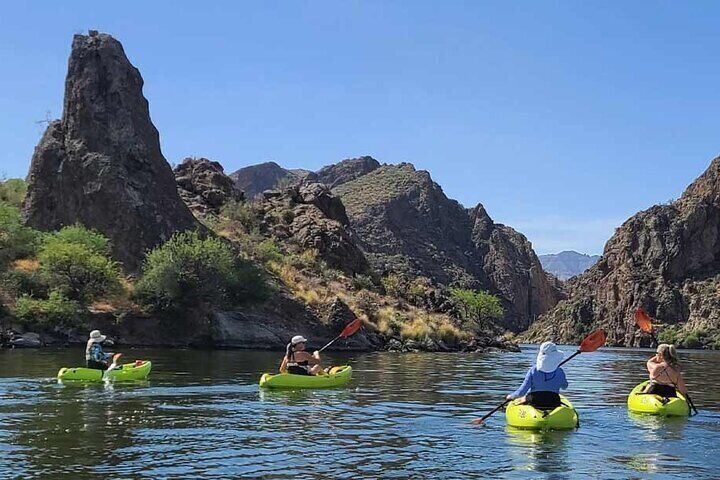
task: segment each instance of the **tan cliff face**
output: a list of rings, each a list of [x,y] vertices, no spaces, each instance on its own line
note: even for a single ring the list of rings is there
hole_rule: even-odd
[[[680,199],[667,205],[656,205],[633,216],[621,226],[607,243],[602,256],[597,264],[568,284],[569,298],[547,314],[529,333],[528,338],[538,340],[547,336],[564,341],[574,341],[592,328],[599,326],[607,329],[610,344],[630,346],[639,344],[640,337],[634,324],[633,313],[638,308],[644,308],[661,324],[685,324],[690,328],[717,329],[720,324],[720,313],[717,309],[720,265],[720,158],[716,158],[702,175],[688,187]]]
[[[88,36],[76,35],[73,40],[66,81],[62,120],[51,122],[34,153],[28,177],[28,190],[23,209],[23,215],[28,225],[44,230],[51,230],[79,222],[104,234],[110,239],[114,257],[130,270],[138,269],[146,251],[167,240],[175,231],[198,228],[196,221],[177,193],[174,176],[161,151],[158,132],[150,120],[148,104],[142,93],[143,81],[137,69],[129,62],[120,43],[109,35],[92,32]]]

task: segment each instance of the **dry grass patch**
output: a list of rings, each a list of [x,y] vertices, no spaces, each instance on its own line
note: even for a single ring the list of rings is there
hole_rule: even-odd
[[[20,259],[14,261],[10,267],[14,269],[20,271],[29,273],[37,271],[40,267],[39,261],[35,259]]]

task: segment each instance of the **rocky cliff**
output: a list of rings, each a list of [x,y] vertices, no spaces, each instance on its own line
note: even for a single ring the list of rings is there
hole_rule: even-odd
[[[567,280],[582,273],[597,262],[601,256],[583,254],[573,251],[564,251],[556,254],[539,255],[539,259],[544,269],[556,277],[561,280]]]
[[[280,241],[290,241],[302,251],[313,250],[330,266],[351,275],[367,272],[369,266],[367,260],[356,244],[356,240],[348,228],[349,222],[344,205],[324,184],[312,183],[304,185],[294,185],[281,190],[266,191],[263,200],[258,203],[256,209],[260,212],[262,229]]]
[[[709,335],[720,327],[720,157],[713,160],[709,168],[693,183],[688,187],[680,199],[669,204],[654,206],[633,216],[623,224],[606,244],[603,255],[593,267],[569,283],[569,298],[560,303],[532,328],[526,337],[533,340],[549,337],[566,341],[575,341],[590,329],[600,326],[607,330],[609,344],[630,346],[648,342],[637,332],[632,313],[641,306],[662,325],[680,325],[687,331],[704,332]]]
[[[196,221],[177,193],[174,176],[161,151],[158,132],[150,120],[148,104],[142,93],[143,81],[139,72],[128,60],[121,44],[111,36],[91,31],[89,35],[76,35],[73,40],[66,81],[62,120],[51,122],[34,152],[28,178],[28,190],[23,209],[24,218],[29,225],[44,230],[50,230],[78,222],[101,232],[111,239],[114,256],[130,270],[136,269],[142,261],[144,252],[169,238],[175,231],[196,228]]]
[[[216,212],[229,201],[240,201],[244,200],[244,194],[230,177],[225,174],[223,168],[219,163],[203,158],[187,158],[173,170],[178,187],[178,192],[185,203],[193,212],[202,215]]]
[[[242,168],[229,175],[235,182],[237,187],[245,193],[246,197],[251,200],[261,199],[262,191],[275,189],[293,185],[299,183],[305,179],[312,181],[315,179],[315,174],[309,171],[297,169],[293,170],[284,169],[275,162],[267,162]]]
[[[438,283],[487,290],[500,296],[506,309],[505,327],[517,331],[525,329],[533,319],[555,305],[561,296],[557,280],[547,276],[526,238],[509,227],[494,223],[481,204],[469,211],[447,197],[426,171],[417,171],[410,163],[379,167],[334,189],[346,206],[353,230],[358,234],[361,246],[373,267],[384,274],[398,272],[427,277]]]
[[[334,164],[326,166],[319,170],[316,174],[315,181],[328,185],[330,189],[353,180],[370,172],[380,167],[380,162],[369,156],[364,156],[356,158],[346,159]]]

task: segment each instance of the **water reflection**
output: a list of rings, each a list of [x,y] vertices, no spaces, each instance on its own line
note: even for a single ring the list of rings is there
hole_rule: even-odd
[[[488,477],[519,478],[566,478],[595,477],[601,471],[603,478],[644,478],[649,475],[714,478],[720,465],[720,407],[716,401],[720,376],[713,368],[698,369],[694,366],[717,364],[719,352],[683,352],[688,380],[702,414],[692,418],[662,419],[628,414],[625,403],[628,391],[644,378],[643,365],[650,351],[604,350],[578,357],[566,366],[571,388],[567,394],[581,414],[581,427],[578,431],[537,433],[507,428],[501,411],[479,429],[468,421],[490,410],[520,383],[537,350],[533,347],[514,354],[331,354],[327,363],[353,365],[353,379],[348,388],[311,391],[259,391],[257,383],[262,372],[276,370],[281,352],[165,350],[126,351],[126,358],[152,358],[155,367],[148,382],[125,384],[58,384],[53,376],[60,366],[77,365],[81,350],[0,351],[0,477],[135,478],[263,476],[277,478],[313,477],[456,478]]]
[[[570,468],[568,461],[568,438],[575,432],[569,431],[558,431],[536,432],[510,427],[506,427],[508,442],[512,447],[510,451],[519,469],[544,473],[568,472]]]

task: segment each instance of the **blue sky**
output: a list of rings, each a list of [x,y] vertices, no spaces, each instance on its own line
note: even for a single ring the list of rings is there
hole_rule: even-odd
[[[368,154],[387,164],[408,161],[430,172],[447,194],[469,207],[481,201],[493,218],[525,233],[540,254],[569,249],[598,254],[616,226],[637,211],[678,196],[720,151],[720,35],[718,2],[476,2],[318,1],[207,2],[12,2],[4,4],[0,18],[0,174],[24,177],[43,126],[36,121],[61,115],[64,78],[72,35],[94,27],[121,40],[130,59],[141,70],[153,120],[161,134],[163,153],[172,164],[187,156],[204,156],[221,162],[228,171],[270,159],[286,167],[315,169],[344,158]]]

